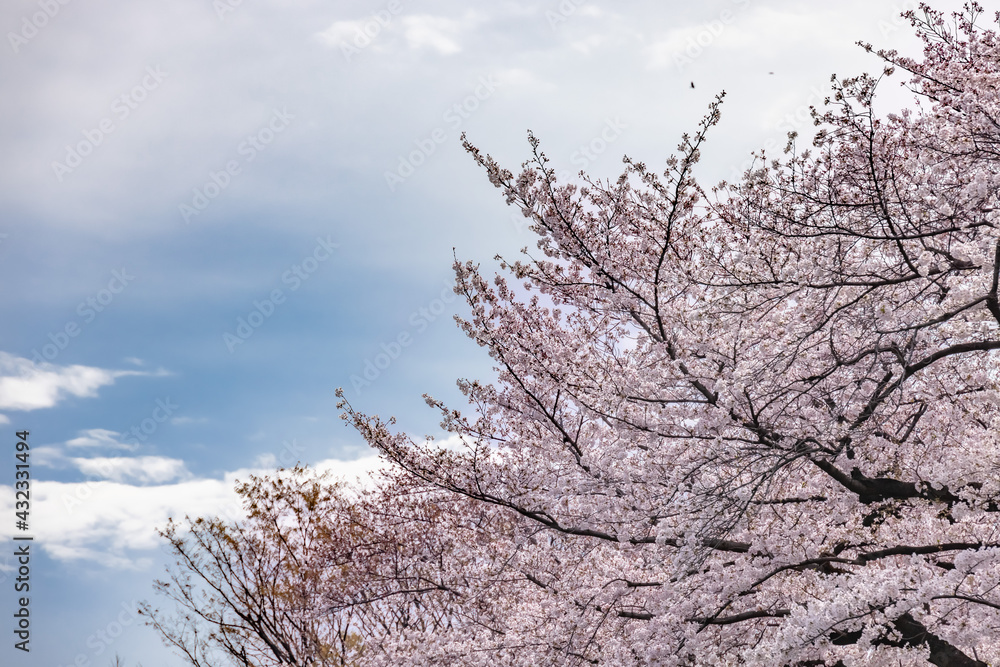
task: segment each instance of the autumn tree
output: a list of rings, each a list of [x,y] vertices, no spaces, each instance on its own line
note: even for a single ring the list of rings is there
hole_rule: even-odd
[[[343,482],[300,466],[236,485],[246,514],[244,519],[200,518],[171,523],[161,532],[176,560],[165,578],[154,585],[168,605],[142,604],[139,613],[191,667],[265,667],[276,665],[319,667],[367,664],[398,636],[443,634],[469,617],[467,593],[478,574],[465,549],[473,543],[488,549],[491,556],[478,558],[479,565],[501,559],[512,551],[506,536],[515,533],[513,525],[493,509],[409,478],[401,479],[402,471],[384,471],[363,488]],[[482,608],[499,594],[483,584]]]
[[[827,106],[816,112],[817,134],[807,150],[791,136],[786,154],[766,157],[739,182],[704,191],[693,176],[709,131],[718,122],[721,97],[661,173],[630,159],[618,180],[562,184],[533,136],[531,158],[516,176],[467,142],[466,149],[538,235],[537,250],[501,264],[510,277],[486,278],[472,262],[456,262],[456,289],[470,307],[460,326],[496,361],[495,382],[459,381],[472,409],[468,415],[427,397],[462,448],[446,449],[397,433],[392,423],[342,404],[345,418],[392,464],[391,472],[347,519],[329,523],[320,540],[335,546],[360,530],[368,550],[338,549],[316,552],[315,596],[295,597],[298,617],[356,632],[364,647],[351,658],[364,665],[913,665],[964,666],[1000,663],[1000,301],[1000,161],[1000,35],[979,25],[981,9],[974,3],[951,21],[928,8],[907,15],[926,45],[921,61],[879,50],[884,75],[835,81]],[[882,117],[872,107],[880,82],[901,70],[915,96],[913,107]]]
[[[174,603],[174,609],[163,610],[145,602],[139,612],[192,667],[209,667],[226,664],[250,667],[277,665],[347,665],[361,643],[352,629],[350,616],[314,613],[323,598],[337,590],[340,580],[329,562],[337,560],[338,548],[351,534],[329,532],[337,523],[337,513],[350,508],[350,501],[342,486],[298,469],[265,478],[253,478],[237,487],[248,516],[244,521],[229,521],[219,518],[188,519],[185,523],[171,521],[162,533],[177,560],[167,580],[156,581],[156,591]]]

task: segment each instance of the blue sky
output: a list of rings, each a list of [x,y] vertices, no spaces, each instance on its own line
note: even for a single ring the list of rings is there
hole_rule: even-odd
[[[449,289],[453,253],[491,267],[496,253],[511,256],[534,241],[459,145],[461,132],[513,170],[529,155],[525,132],[531,128],[560,170],[615,177],[623,154],[658,166],[696,125],[716,93],[727,90],[722,121],[709,138],[699,176],[707,186],[740,173],[754,149],[782,146],[788,129],[809,133],[808,106],[823,101],[831,73],[847,76],[881,67],[853,43],[862,40],[915,53],[917,43],[898,14],[914,2],[596,2],[312,1],[179,0],[172,2],[7,1],[0,9],[0,145],[0,433],[31,430],[32,499],[31,654],[13,650],[13,557],[0,555],[0,663],[15,665],[106,665],[117,651],[131,665],[181,665],[129,612],[134,601],[152,598],[151,583],[168,560],[154,531],[170,516],[233,513],[233,480],[283,464],[309,462],[352,477],[374,465],[369,449],[337,416],[335,390],[339,386],[362,412],[396,415],[402,428],[417,435],[438,434],[437,418],[420,397],[424,391],[461,407],[454,379],[492,377],[488,356],[460,333],[451,318],[464,310]],[[13,446],[0,466],[0,535],[8,545],[14,531]],[[903,97],[892,81],[885,92],[888,107]]]

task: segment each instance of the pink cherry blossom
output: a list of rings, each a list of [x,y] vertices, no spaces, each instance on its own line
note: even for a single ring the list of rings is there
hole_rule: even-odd
[[[519,283],[483,277],[472,262],[456,262],[457,288],[471,309],[461,326],[497,362],[495,383],[459,382],[473,409],[470,417],[439,404],[445,428],[467,443],[461,454],[414,442],[346,405],[346,417],[412,482],[506,516],[511,532],[458,546],[469,567],[456,590],[454,629],[415,631],[378,644],[387,664],[830,665],[986,665],[1000,661],[1000,418],[998,391],[1000,233],[995,222],[1000,148],[1000,43],[997,32],[977,26],[978,5],[949,21],[929,8],[908,15],[926,45],[922,61],[879,51],[887,71],[906,71],[920,107],[879,119],[871,107],[880,80],[866,75],[834,82],[830,105],[816,116],[820,131],[809,149],[799,149],[793,136],[784,159],[760,164],[740,181],[705,192],[692,176],[706,136],[719,119],[721,96],[660,174],[633,160],[616,182],[559,183],[535,136],[532,157],[517,176],[467,142],[466,148],[508,200],[531,219],[538,250],[502,265]]]
[[[282,526],[309,526],[274,548],[290,550],[272,583],[283,619],[336,629],[338,640],[310,644],[308,664],[405,665],[557,665],[980,666],[1000,664],[1000,198],[1000,34],[980,25],[982,8],[973,3],[951,20],[925,6],[907,15],[925,44],[922,60],[880,50],[884,74],[835,80],[811,147],[800,147],[793,135],[781,160],[761,161],[738,182],[705,191],[693,177],[703,145],[720,116],[721,94],[695,132],[684,137],[662,173],[632,159],[615,182],[560,183],[537,138],[529,135],[531,157],[516,175],[467,142],[466,148],[507,201],[528,216],[538,244],[522,258],[500,262],[505,276],[485,277],[474,262],[455,261],[456,291],[468,304],[461,327],[496,362],[493,382],[458,381],[470,405],[466,413],[426,397],[462,448],[445,448],[398,433],[392,421],[364,415],[342,400],[343,417],[392,465],[374,487],[354,492],[243,489],[248,498],[269,508],[256,514],[266,536]],[[916,96],[913,108],[880,118],[871,107],[876,91],[901,73]],[[189,546],[172,532],[178,554]]]

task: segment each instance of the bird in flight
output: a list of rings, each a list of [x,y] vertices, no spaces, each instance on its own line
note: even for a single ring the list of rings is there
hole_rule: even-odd
[[[695,85],[693,81],[692,81],[690,85],[693,90],[695,87]]]

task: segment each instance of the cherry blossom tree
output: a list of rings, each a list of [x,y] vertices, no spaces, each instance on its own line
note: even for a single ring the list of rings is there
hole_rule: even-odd
[[[562,183],[532,135],[532,156],[517,176],[467,142],[465,147],[510,204],[521,209],[538,238],[537,249],[500,265],[508,275],[487,279],[474,263],[456,261],[456,289],[470,309],[460,325],[496,362],[495,382],[459,381],[472,409],[466,414],[427,397],[460,448],[416,440],[342,400],[343,416],[392,466],[375,486],[348,496],[338,487],[271,494],[266,526],[311,526],[309,565],[287,569],[280,586],[253,584],[251,591],[271,591],[289,645],[316,636],[309,653],[244,664],[471,665],[613,665],[962,666],[1000,664],[1000,210],[1000,34],[978,25],[982,9],[973,3],[950,20],[927,7],[908,15],[925,46],[922,60],[880,50],[884,74],[835,81],[810,148],[801,151],[793,135],[783,156],[763,156],[741,181],[705,191],[693,176],[709,131],[720,119],[721,94],[696,132],[684,138],[662,174],[628,158],[618,180]],[[876,88],[901,70],[914,94],[913,107],[882,117],[873,108]],[[242,535],[202,547],[204,553],[244,553]],[[167,532],[182,558],[193,539]],[[207,606],[182,592],[178,599],[190,612]],[[276,527],[258,534],[266,542],[284,544]],[[181,572],[204,566],[189,557]]]
[[[884,75],[836,81],[811,148],[800,151],[793,136],[781,160],[762,159],[742,180],[705,193],[692,176],[709,130],[718,120],[721,95],[696,133],[685,137],[662,175],[633,160],[615,182],[560,183],[534,136],[532,158],[516,176],[468,143],[467,150],[538,235],[537,252],[501,265],[514,277],[487,280],[473,263],[456,262],[457,288],[472,312],[460,325],[496,361],[496,383],[459,382],[475,411],[471,417],[427,399],[442,411],[444,428],[460,437],[466,448],[457,454],[415,441],[345,404],[346,416],[382,454],[419,483],[504,512],[516,528],[505,537],[502,560],[478,543],[458,545],[480,574],[459,595],[470,604],[490,590],[505,610],[466,614],[447,632],[411,629],[379,645],[387,664],[830,665],[983,665],[1000,662],[1000,396],[998,383],[1000,239],[997,188],[1000,183],[1000,36],[976,24],[982,9],[972,4],[951,23],[930,8],[908,15],[925,45],[922,61],[882,51]],[[895,70],[907,73],[915,106],[881,118],[872,110],[877,84]]]

